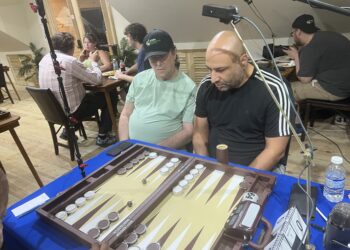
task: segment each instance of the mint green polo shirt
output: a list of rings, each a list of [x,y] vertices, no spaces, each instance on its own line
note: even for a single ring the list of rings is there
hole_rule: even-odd
[[[153,69],[149,69],[136,75],[129,88],[126,101],[134,104],[134,109],[129,120],[129,138],[154,143],[158,143],[182,130],[182,123],[193,123],[195,104],[196,84],[185,74],[179,71],[175,78],[167,81],[157,80]]]

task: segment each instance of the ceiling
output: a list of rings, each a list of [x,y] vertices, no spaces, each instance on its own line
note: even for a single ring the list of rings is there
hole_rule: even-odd
[[[4,6],[15,5],[19,4],[23,2],[23,0],[0,0],[0,6]]]
[[[0,42],[1,40],[0,52],[7,52],[24,50],[28,50],[29,47],[28,46],[17,39],[7,34],[2,31],[0,31]],[[0,1],[4,1],[2,0],[0,0]]]
[[[233,5],[239,8],[239,14],[247,17],[253,20],[262,30],[266,37],[271,37],[271,33],[261,21],[255,16],[250,8],[244,0],[217,0],[216,2],[204,0],[128,0],[110,0],[111,5],[119,12],[130,22],[139,22],[144,24],[148,29],[159,28],[166,30],[171,34],[176,42],[204,42],[209,41],[214,34],[223,29],[231,29],[231,27],[222,23],[217,19],[201,16],[203,4],[219,4],[223,6]],[[339,32],[350,32],[350,17],[334,13],[326,10],[314,9],[306,4],[297,1],[287,0],[254,0],[254,3],[258,10],[269,24],[277,37],[288,37],[291,29],[291,24],[295,18],[301,14],[307,13],[314,15],[317,25],[324,29],[331,30],[335,30]],[[259,38],[258,33],[247,23],[242,22],[237,25],[243,33],[245,39]],[[345,0],[327,0],[328,3],[333,3],[339,6],[350,6],[349,1]]]

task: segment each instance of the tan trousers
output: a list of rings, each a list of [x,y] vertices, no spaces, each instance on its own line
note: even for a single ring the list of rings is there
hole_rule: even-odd
[[[313,80],[312,82],[308,83],[303,83],[299,81],[293,82],[291,84],[294,96],[296,101],[299,102],[306,99],[315,99],[331,101],[336,101],[344,99],[344,97],[339,97],[332,94],[323,89],[318,82]]]

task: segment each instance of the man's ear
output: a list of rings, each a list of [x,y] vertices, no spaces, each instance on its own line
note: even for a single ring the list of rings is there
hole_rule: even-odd
[[[240,62],[243,67],[246,67],[248,64],[248,57],[247,53],[245,53],[241,55],[240,58]]]
[[[174,56],[175,55],[177,54],[177,50],[176,47],[172,49],[171,52]]]

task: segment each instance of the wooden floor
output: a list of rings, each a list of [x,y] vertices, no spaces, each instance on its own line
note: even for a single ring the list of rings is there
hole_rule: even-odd
[[[22,86],[17,87],[23,101],[18,101],[15,97],[15,104],[11,104],[9,100],[5,100],[4,103],[0,103],[0,109],[9,111],[21,117],[20,126],[15,129],[20,139],[30,158],[37,170],[44,184],[51,182],[56,178],[64,174],[77,164],[74,162],[70,161],[68,149],[60,148],[60,153],[57,157],[54,153],[52,141],[48,125],[37,106]],[[0,133],[0,159],[7,171],[10,188],[9,204],[13,204],[39,188],[34,179],[9,132]],[[324,179],[324,172],[329,162],[331,155],[339,154],[339,151],[335,145],[311,130],[310,135],[316,149],[314,156],[315,165],[312,169],[312,180],[318,182],[323,183]],[[319,132],[330,138],[339,145],[346,157],[350,160],[350,135],[345,126],[336,125],[332,125],[328,122],[316,122],[314,129]],[[85,141],[79,138],[79,148],[84,161],[94,156],[103,150],[95,145],[95,138],[97,134],[97,128],[95,122],[86,122],[84,124],[88,137]],[[300,152],[300,148],[293,137],[291,144],[290,153],[288,160],[287,175],[298,176],[304,166],[303,156]],[[347,170],[347,189],[350,189],[350,164],[346,162],[344,164]]]

